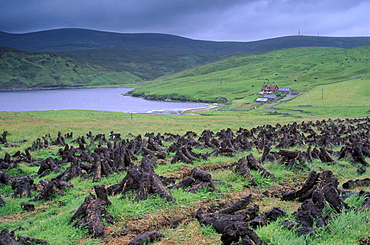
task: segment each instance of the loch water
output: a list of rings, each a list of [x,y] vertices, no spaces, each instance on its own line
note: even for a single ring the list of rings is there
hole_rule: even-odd
[[[88,110],[107,111],[133,113],[173,114],[180,114],[183,110],[195,108],[201,108],[209,106],[208,104],[198,103],[166,102],[145,100],[145,99],[124,95],[134,88],[85,88],[83,89],[66,89],[44,90],[34,90],[18,91],[0,92],[0,111],[33,111],[56,110],[65,110],[69,109],[82,110]]]

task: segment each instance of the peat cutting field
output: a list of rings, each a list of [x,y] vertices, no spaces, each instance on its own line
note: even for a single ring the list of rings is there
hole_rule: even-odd
[[[0,244],[234,244],[370,244],[370,175],[368,171],[370,156],[370,118],[348,118],[344,119],[321,119],[234,129],[190,131],[182,134],[168,132],[124,133],[113,131],[94,133],[88,130],[81,134],[81,130],[37,135],[38,131],[31,132],[22,141],[22,134],[16,129],[3,131],[0,138]],[[35,119],[35,124],[44,123],[42,119]],[[3,122],[2,129],[8,127]]]

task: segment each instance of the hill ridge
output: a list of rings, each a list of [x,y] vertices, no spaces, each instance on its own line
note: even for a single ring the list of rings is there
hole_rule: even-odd
[[[236,54],[262,52],[284,48],[317,46],[324,47],[334,47],[347,48],[359,46],[370,46],[370,37],[337,37],[315,36],[296,36],[298,35],[277,37],[255,41],[244,42],[228,41],[210,41],[193,39],[170,34],[156,33],[121,33],[75,28],[65,28],[61,29],[55,29],[19,34],[13,34],[0,31],[0,46],[3,46],[28,51],[61,52],[88,49],[117,48],[134,49],[157,50],[177,52],[214,52],[228,54]]]

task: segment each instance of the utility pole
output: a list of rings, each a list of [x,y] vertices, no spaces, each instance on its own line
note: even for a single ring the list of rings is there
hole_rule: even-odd
[[[324,89],[322,89],[322,101],[324,98]]]

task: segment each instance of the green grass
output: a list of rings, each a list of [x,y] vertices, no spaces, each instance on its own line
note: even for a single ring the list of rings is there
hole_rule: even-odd
[[[370,79],[358,79],[356,80],[352,80],[340,82],[333,84],[324,85],[318,86],[309,91],[305,92],[301,95],[291,100],[273,107],[272,109],[294,112],[322,117],[365,117],[370,115],[369,110],[370,102],[369,98],[370,92]]]

